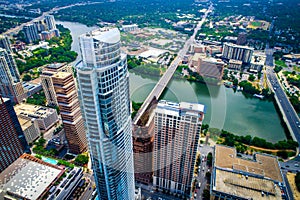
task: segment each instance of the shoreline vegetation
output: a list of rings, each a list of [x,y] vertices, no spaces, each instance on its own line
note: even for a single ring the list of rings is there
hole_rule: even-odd
[[[71,50],[71,45],[73,41],[72,38],[70,30],[66,28],[61,25],[57,25],[58,30],[59,29],[61,37],[55,37],[51,39],[46,41],[47,42],[53,47],[48,49],[39,48],[33,51],[33,56],[28,57],[24,59],[19,55],[19,59],[15,59],[20,73],[21,74],[29,72],[32,76],[34,72],[33,68],[37,68],[47,64],[68,62],[68,63],[72,62],[77,59],[77,54],[76,52]]]
[[[209,133],[210,138],[218,144],[234,147],[236,148],[237,153],[250,154],[250,156],[254,152],[258,152],[270,154],[275,155],[283,159],[287,159],[288,157],[296,156],[296,148],[298,147],[298,143],[290,139],[279,141],[275,143],[269,142],[262,138],[258,137],[252,137],[251,135],[241,136],[236,135],[230,132],[224,130],[220,130],[216,128],[208,128],[208,126],[203,129],[202,130],[206,136]]]

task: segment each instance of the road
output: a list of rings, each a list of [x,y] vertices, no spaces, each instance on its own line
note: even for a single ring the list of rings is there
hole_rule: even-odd
[[[183,58],[183,56],[187,53],[190,46],[190,45],[194,43],[195,37],[198,31],[199,30],[206,19],[209,12],[214,8],[211,4],[208,10],[207,10],[202,19],[197,25],[192,36],[186,41],[184,47],[179,51],[177,56],[155,86],[144,102],[139,110],[136,115],[133,121],[135,125],[136,124],[147,108],[150,103],[153,99],[154,98],[159,99],[160,96],[168,84],[177,68],[177,67]]]
[[[79,3],[73,4],[66,6],[60,7],[56,7],[52,9],[49,11],[45,12],[40,16],[31,20],[32,21],[27,22],[15,27],[8,30],[2,35],[11,35],[16,34],[21,30],[22,30],[24,26],[31,24],[36,21],[42,20],[44,17],[45,16],[52,13],[60,10],[65,9],[76,6],[80,6],[94,4],[104,3],[102,2],[88,2],[86,3]]]
[[[273,51],[269,49],[266,49],[266,57],[267,55],[266,62],[267,67],[266,72],[267,78],[269,81],[271,88],[274,92],[274,93],[278,100],[277,99],[277,104],[282,108],[281,111],[284,120],[293,138],[299,143],[300,143],[300,125],[299,118],[296,112],[290,102],[277,77],[275,73],[272,68],[274,67],[273,59],[272,55]]]
[[[201,162],[198,173],[197,181],[197,185],[196,189],[198,190],[197,193],[197,197],[194,199],[201,200],[202,200],[202,198],[203,190],[206,189],[207,182],[206,177],[206,173],[207,173],[209,169],[206,163],[206,158],[208,153],[213,152],[213,148],[211,146],[207,145],[202,145],[204,146],[199,146],[198,148],[201,154]],[[200,182],[201,184],[200,188],[198,187],[199,185]]]

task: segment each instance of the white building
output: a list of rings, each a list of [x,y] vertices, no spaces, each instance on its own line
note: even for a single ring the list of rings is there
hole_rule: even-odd
[[[80,46],[82,54],[82,62],[76,66],[78,78],[79,96],[83,115],[85,122],[90,152],[99,200],[114,199],[133,200],[135,195],[132,136],[129,91],[129,75],[126,62],[126,54],[120,52],[120,31],[116,28],[108,29],[106,28],[93,31],[80,36]]]
[[[154,130],[155,134],[154,138],[153,161],[154,171],[153,182],[153,186],[159,189],[170,191],[172,193],[184,195],[186,198],[190,198],[195,163],[197,150],[201,127],[204,116],[205,107],[201,104],[181,102],[180,104],[160,100],[155,111],[155,126]]]
[[[230,43],[224,43],[223,48],[222,55],[223,53],[223,58],[225,58],[229,60],[231,59],[243,61],[241,62],[245,63],[250,63],[251,59],[251,58],[253,54],[254,49],[250,47],[246,46],[243,46]]]
[[[25,118],[33,120],[37,120],[40,131],[45,131],[49,129],[58,122],[59,119],[58,118],[57,112],[55,109],[46,107],[29,104],[19,104],[14,107],[17,116],[21,116]]]
[[[137,24],[134,24],[130,25],[123,25],[122,27],[122,31],[127,32],[129,32],[134,31],[138,29],[138,25]]]
[[[33,143],[36,139],[40,137],[40,132],[39,128],[38,121],[33,119],[33,120],[26,117],[18,116],[18,119],[20,123],[22,129],[27,142],[29,145],[29,143]]]

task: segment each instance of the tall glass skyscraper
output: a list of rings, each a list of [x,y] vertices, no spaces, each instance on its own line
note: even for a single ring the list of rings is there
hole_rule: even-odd
[[[82,62],[76,66],[78,78],[79,92],[79,96],[82,110],[82,114],[84,118],[92,163],[99,199],[108,200],[116,199],[129,200],[134,199],[134,171],[133,166],[132,135],[130,109],[129,88],[129,74],[127,68],[126,54],[120,52],[120,31],[116,28],[108,29],[106,28],[93,31],[80,36],[80,45],[82,56]]]

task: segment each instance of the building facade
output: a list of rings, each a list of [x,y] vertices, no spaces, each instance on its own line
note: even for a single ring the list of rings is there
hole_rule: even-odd
[[[40,137],[40,132],[37,120],[33,120],[25,117],[19,116],[18,119],[20,123],[22,129],[27,142],[28,144],[32,143],[31,144],[37,139]]]
[[[1,35],[0,36],[0,48],[3,48],[4,49],[8,52],[12,52],[11,44],[9,38],[7,36]]]
[[[25,118],[33,120],[37,120],[40,131],[46,131],[52,127],[57,123],[59,119],[58,118],[57,112],[55,109],[47,107],[28,104],[22,103],[24,104],[19,104],[14,107],[17,116],[21,116]]]
[[[250,63],[251,59],[251,58],[253,54],[254,49],[250,47],[246,46],[243,46],[230,43],[224,43],[223,48],[222,55],[223,53],[223,58],[230,60],[230,59],[239,60],[243,62],[244,63]]]
[[[15,103],[23,102],[21,101],[26,98],[26,95],[23,88],[22,84],[20,80],[20,76],[18,71],[17,66],[13,58],[12,54],[8,52],[4,49],[0,48],[0,95],[2,95],[2,97],[9,98]]]
[[[25,35],[26,39],[27,42],[30,43],[31,43],[40,39],[36,25],[32,24],[28,24],[30,25],[26,25],[23,27],[23,31]]]
[[[56,29],[55,19],[53,15],[46,15],[45,17],[45,21],[47,25],[49,31],[50,30]]]
[[[153,156],[154,167],[153,186],[161,190],[165,190],[175,194],[179,194],[185,196],[186,198],[190,198],[192,185],[193,176],[198,144],[202,122],[204,118],[204,105],[183,102],[179,103],[175,103],[164,101],[160,101],[155,112],[155,130]]]
[[[1,123],[0,130],[0,148],[1,152],[0,157],[0,172],[1,172],[6,169],[9,165],[19,158],[24,152],[28,145],[27,144],[23,133],[20,125],[17,118],[10,100],[6,98],[2,98],[0,95],[0,125]],[[25,144],[21,143],[25,142]]]
[[[81,114],[79,102],[77,92],[77,88],[76,88],[74,79],[71,73],[65,72],[57,72],[52,78],[53,83],[56,94],[58,105],[60,110],[60,114],[62,118],[64,128],[66,137],[68,142],[69,149],[70,153],[79,154],[87,150],[87,143],[83,119]]]
[[[54,87],[53,85],[52,76],[59,72],[67,72],[72,73],[72,68],[71,66],[66,64],[67,63],[57,63],[55,64],[50,64],[43,68],[42,73],[40,76],[41,79],[41,83],[44,91],[47,103],[47,105],[56,106],[58,106],[58,104]]]
[[[134,177],[132,143],[132,136],[129,91],[129,74],[127,69],[126,56],[120,49],[120,34],[119,30],[115,28],[109,29],[106,28],[93,31],[80,36],[80,46],[82,54],[82,62],[76,66],[80,100],[82,113],[85,121],[93,170],[99,199],[103,200],[110,199],[130,200],[134,199],[134,193],[135,189],[134,182]]]

